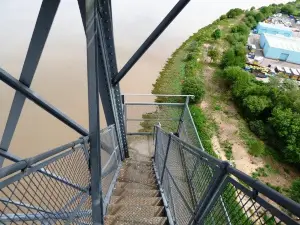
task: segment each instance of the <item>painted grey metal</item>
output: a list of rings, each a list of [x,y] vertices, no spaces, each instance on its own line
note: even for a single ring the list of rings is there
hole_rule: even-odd
[[[42,53],[45,44],[55,16],[60,2],[60,0],[52,0],[54,1],[43,0],[35,26],[29,46],[19,80],[23,84],[28,87],[30,87],[32,81]],[[10,111],[2,137],[0,144],[0,148],[8,150],[16,127],[24,104],[26,97],[19,92],[16,92],[14,97]],[[3,158],[0,158],[0,169],[3,163]]]
[[[164,160],[163,168],[162,170],[162,174],[160,182],[163,183],[163,180],[165,172],[167,162],[168,154],[170,149],[171,139],[172,139],[172,135],[170,133],[167,146],[166,153]]]
[[[128,72],[142,56],[147,50],[162,33],[175,18],[183,9],[189,2],[191,0],[179,0],[178,2],[173,8],[161,22],[139,48],[128,61],[120,71],[113,79],[113,85],[117,85],[120,81]]]
[[[124,104],[127,105],[134,105],[138,106],[141,105],[139,106],[148,105],[153,105],[168,106],[183,106],[186,104],[182,103],[165,103],[149,102],[128,102]]]
[[[91,27],[90,29],[86,29],[87,56],[88,86],[88,95],[89,117],[89,127],[90,149],[91,184],[92,208],[92,212],[93,224],[100,225],[104,224],[103,206],[101,176],[101,159],[100,148],[101,150],[100,141],[100,124],[99,101],[99,75],[98,58],[97,51],[98,45],[97,38],[99,35],[97,31],[96,17],[97,9],[97,0],[86,0],[85,4],[86,20],[86,27]]]
[[[120,164],[117,169],[116,173],[115,173],[111,183],[109,187],[105,198],[103,202],[104,205],[103,208],[104,211],[103,214],[106,215],[107,207],[109,203],[110,199],[116,184],[118,176],[119,176],[120,169],[122,168],[122,165]]]
[[[165,206],[165,210],[167,215],[169,225],[174,225],[174,217],[173,219],[170,211],[169,204],[166,198],[162,187],[162,183],[160,182],[161,178],[160,178],[157,170],[156,165],[157,164],[153,163],[154,173],[155,171],[156,180],[158,181],[159,191],[160,191],[164,206]]]
[[[182,129],[183,123],[185,121],[183,121],[185,113],[186,113],[187,109],[189,106],[188,107],[189,101],[189,96],[187,96],[185,102],[184,108],[179,122],[177,133],[180,134],[180,130]]]
[[[8,85],[25,96],[36,104],[55,117],[65,124],[79,133],[84,136],[88,136],[88,131],[73,120],[56,108],[41,97],[39,95],[23,84],[4,70],[0,68],[0,80],[1,80]]]
[[[221,165],[220,170],[217,170],[214,175],[212,179],[212,183],[209,185],[204,198],[200,203],[196,209],[195,211],[195,215],[194,220],[192,224],[199,224],[203,223],[204,218],[206,217],[213,205],[217,200],[220,196],[221,192],[225,187],[225,180],[227,176],[227,169],[230,165],[227,161],[223,161]]]
[[[115,124],[119,124],[116,127],[118,141],[123,152],[122,156],[129,157],[127,142],[126,136],[125,125],[123,114],[123,106],[120,88],[119,84],[113,86],[111,81],[118,73],[116,56],[115,49],[113,27],[112,8],[111,4],[111,0],[101,0],[100,3],[99,15],[102,21],[103,31],[103,38],[104,36],[103,42],[105,47],[106,55],[107,68],[109,73],[108,78],[107,84],[110,88],[110,93],[114,114]]]
[[[122,95],[125,96],[146,96],[161,97],[192,97],[193,99],[194,95],[180,95],[164,94],[136,94],[126,93]]]

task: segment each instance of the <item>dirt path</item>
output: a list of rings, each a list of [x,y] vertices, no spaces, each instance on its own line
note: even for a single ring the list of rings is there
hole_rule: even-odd
[[[206,95],[200,106],[207,115],[211,117],[217,125],[218,131],[213,135],[212,140],[213,149],[219,156],[223,160],[227,160],[224,144],[229,142],[232,146],[232,159],[229,161],[236,166],[236,168],[250,175],[257,169],[263,167],[267,164],[272,166],[278,172],[275,174],[270,174],[266,177],[259,177],[261,181],[285,188],[289,187],[291,182],[297,175],[296,171],[289,167],[289,174],[284,171],[283,166],[279,163],[269,158],[255,157],[248,153],[248,149],[241,137],[240,138],[239,129],[240,119],[233,103],[229,100],[224,102],[220,100],[220,96],[224,94],[218,84],[214,81],[213,76],[215,69],[209,66],[206,66],[203,72],[205,76]],[[216,110],[216,100],[218,107],[222,110]]]

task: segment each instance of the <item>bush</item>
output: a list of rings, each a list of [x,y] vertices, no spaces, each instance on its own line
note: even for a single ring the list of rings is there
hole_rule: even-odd
[[[221,20],[227,19],[227,16],[225,15],[221,15],[220,17],[220,21]]]
[[[296,178],[298,179],[295,179],[292,183],[289,193],[291,199],[292,199],[296,202],[300,203],[300,178]]]
[[[238,25],[237,25],[233,27],[232,26],[231,32],[234,33],[239,33],[243,35],[247,35],[248,36],[250,31],[248,27],[244,24],[240,24]]]
[[[260,12],[259,12],[255,14],[254,17],[256,21],[256,22],[260,22],[264,20],[265,16]]]
[[[286,14],[293,15],[294,13],[294,8],[290,5],[286,5],[281,8],[281,12]]]
[[[212,36],[214,39],[218,39],[221,38],[222,34],[220,29],[216,29],[212,34]]]
[[[194,99],[191,99],[191,103],[197,103],[201,100],[203,99],[205,91],[204,90],[204,85],[201,79],[195,76],[190,76],[192,77],[187,77],[184,81],[182,89],[182,94],[185,95],[193,95],[195,96]]]
[[[249,123],[249,127],[252,132],[253,132],[259,137],[263,139],[266,137],[265,126],[263,121],[261,120],[253,120],[255,121],[250,121]]]
[[[228,18],[234,18],[240,15],[244,12],[242,9],[236,8],[234,9],[232,9],[228,11],[226,15],[227,15]]]
[[[265,151],[265,147],[263,142],[258,140],[254,140],[250,143],[249,144],[249,153],[254,156],[257,157],[263,155]]]
[[[246,50],[244,46],[240,44],[235,45],[237,46],[232,47],[225,52],[222,59],[221,63],[221,67],[224,68],[230,66],[235,66],[244,67],[244,66],[246,62]]]
[[[218,60],[220,55],[220,53],[218,49],[216,48],[211,47],[208,51],[208,55],[214,62]]]
[[[198,107],[195,105],[190,105],[189,108],[192,116],[198,133],[201,138],[202,143],[205,150],[207,152],[211,155],[215,157],[217,157],[216,153],[213,150],[212,144],[211,141],[211,133],[210,129],[211,127],[206,117],[199,107]]]

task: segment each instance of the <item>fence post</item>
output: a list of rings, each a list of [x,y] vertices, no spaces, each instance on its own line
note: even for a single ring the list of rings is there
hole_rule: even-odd
[[[183,121],[184,116],[185,114],[185,110],[186,112],[189,102],[189,96],[187,96],[186,99],[183,111],[182,112],[179,123],[177,131],[178,135],[178,138],[180,133],[180,132]]]
[[[161,179],[160,183],[161,182],[162,185],[165,170],[168,156],[169,151],[172,138],[172,132],[171,134],[170,132],[167,146],[165,158],[162,171]]]
[[[179,152],[181,159],[182,165],[184,172],[185,176],[187,179],[187,183],[188,187],[191,197],[193,209],[195,209],[196,205],[196,199],[195,192],[192,182],[192,180],[188,173],[187,169],[186,160],[182,149],[182,145],[180,142],[180,147]]]
[[[228,161],[223,161],[220,166],[220,171],[213,176],[212,181],[213,181],[208,188],[205,194],[204,193],[204,197],[203,201],[201,201],[196,209],[195,214],[194,220],[191,224],[203,224],[203,221],[215,202],[216,202],[220,195],[221,191],[224,186],[224,182],[227,174],[227,169],[229,165]]]

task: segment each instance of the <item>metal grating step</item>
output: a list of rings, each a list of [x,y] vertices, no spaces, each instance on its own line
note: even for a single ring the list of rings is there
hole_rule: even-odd
[[[142,224],[147,225],[166,225],[167,223],[167,218],[165,217],[154,217],[136,218],[130,218],[126,216],[113,216],[109,215],[105,217],[105,225],[138,225]]]
[[[117,182],[115,188],[119,188],[136,189],[142,189],[157,190],[158,188],[156,182],[152,184],[148,183],[150,184],[145,184],[133,182],[119,182],[121,181]]]
[[[145,197],[160,197],[160,195],[159,191],[155,190],[141,189],[132,189],[122,188],[118,188],[116,189],[115,189],[112,195],[113,196],[128,196]]]
[[[152,158],[151,160],[141,161],[131,158],[129,158],[123,163],[125,164],[129,164],[131,163],[143,165],[147,165],[152,167],[153,165]]]
[[[129,205],[142,205],[159,206],[163,206],[162,198],[160,197],[141,197],[123,196],[112,196],[110,202],[110,204]]]
[[[142,173],[138,171],[134,170],[121,170],[119,174],[118,181],[125,182],[132,182],[146,184],[154,184],[156,183],[156,179],[154,173],[150,172],[146,172]]]
[[[164,207],[162,206],[139,205],[132,205],[114,204],[110,204],[108,208],[108,215],[113,215],[126,216],[131,219],[134,218],[153,217],[157,217],[164,216]]]

